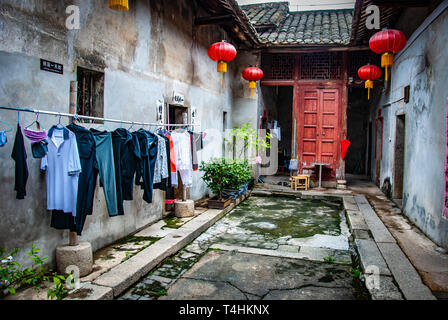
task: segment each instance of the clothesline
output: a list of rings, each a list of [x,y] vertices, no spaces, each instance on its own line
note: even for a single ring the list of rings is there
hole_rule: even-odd
[[[112,119],[95,117],[73,114],[42,110],[25,108],[9,107],[0,106],[0,109],[7,110],[22,112],[28,112],[37,114],[41,114],[69,117],[77,119],[81,119],[101,121],[118,123],[135,125],[152,126],[177,127],[191,127],[200,126],[200,124],[175,124],[155,123],[137,122],[133,121]]]

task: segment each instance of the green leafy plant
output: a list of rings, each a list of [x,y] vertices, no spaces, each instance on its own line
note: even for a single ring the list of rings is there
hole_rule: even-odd
[[[34,243],[31,249],[27,254],[33,262],[33,268],[22,268],[21,264],[15,261],[14,258],[21,249],[17,248],[6,254],[6,249],[0,247],[0,297],[5,297],[7,294],[16,295],[16,290],[22,287],[31,287],[38,291],[41,289],[42,282],[47,281],[53,281],[54,287],[47,290],[47,296],[52,299],[54,298],[61,299],[66,295],[68,291],[65,287],[66,278],[65,277],[45,268],[44,264],[48,257],[40,257],[39,254],[40,250]],[[71,274],[69,279],[73,280],[73,276]]]
[[[224,138],[225,142],[230,143],[234,143],[234,139],[242,140],[244,144],[243,146],[243,150],[247,150],[254,146],[257,151],[261,149],[263,151],[270,148],[270,143],[266,142],[272,138],[271,134],[267,133],[265,139],[259,136],[257,130],[253,128],[247,123],[240,127],[234,127],[230,132],[230,139]],[[242,155],[239,156],[242,157]]]
[[[336,259],[332,256],[328,256],[323,259],[323,260],[328,263],[332,263],[336,261]]]
[[[353,278],[360,278],[361,274],[361,271],[359,269],[355,268],[351,268],[350,271]]]
[[[167,291],[162,289],[155,293],[156,296],[159,297],[165,296],[167,295]]]
[[[239,189],[244,184],[249,182],[251,178],[251,172],[247,161],[231,160],[223,158],[219,158],[206,163],[207,162],[202,162],[200,169],[204,174],[202,178],[206,185],[211,189],[213,193],[217,194],[219,200],[222,200],[222,193],[224,189]]]

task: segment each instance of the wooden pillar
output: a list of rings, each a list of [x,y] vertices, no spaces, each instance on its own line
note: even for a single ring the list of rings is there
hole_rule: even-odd
[[[70,98],[69,113],[72,114],[76,114],[77,93],[77,81],[71,81],[70,84]],[[78,244],[78,240],[77,233],[75,232],[70,232],[69,237],[69,245],[72,246],[77,246]]]
[[[342,96],[341,102],[342,108],[342,113],[341,122],[342,120],[341,126],[342,130],[339,142],[347,138],[347,115],[348,95],[348,91],[347,87],[348,83],[348,53],[343,51],[342,56]],[[345,180],[345,160],[343,160],[341,155],[340,170],[340,177],[337,179]],[[340,145],[338,145],[338,149],[340,150]],[[338,152],[339,154],[342,152]]]

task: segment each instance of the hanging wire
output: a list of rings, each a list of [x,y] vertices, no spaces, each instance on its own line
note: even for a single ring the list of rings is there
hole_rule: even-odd
[[[78,115],[76,114],[64,113],[49,111],[33,109],[10,107],[0,106],[0,109],[5,110],[14,110],[18,112],[18,122],[20,125],[20,112],[41,113],[39,114],[53,115],[61,117],[66,117],[80,119],[101,121],[117,123],[130,124],[132,125],[131,128],[135,125],[144,125],[142,126],[151,125],[157,125],[167,127],[180,127],[188,125],[195,126],[197,127],[201,125],[197,124],[168,124],[150,123],[130,121],[127,121],[115,119],[102,118],[89,116]]]

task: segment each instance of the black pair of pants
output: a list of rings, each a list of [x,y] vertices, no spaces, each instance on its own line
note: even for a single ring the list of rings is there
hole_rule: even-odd
[[[92,215],[93,211],[93,204],[98,168],[96,158],[96,147],[94,138],[92,132],[83,127],[71,123],[67,128],[71,131],[75,133],[82,170],[79,177],[77,203],[77,213],[74,219],[74,228],[72,224],[72,218],[69,217],[70,215],[53,211],[52,222],[53,227],[57,226],[57,229],[69,229],[81,236],[87,215]]]
[[[153,180],[155,167],[155,163],[157,159],[158,147],[158,139],[156,135],[146,130],[141,129],[133,133],[137,138],[139,142],[141,158],[137,166],[136,177],[136,185],[139,185],[144,190],[143,199],[148,203],[152,203],[153,197]]]
[[[134,178],[137,168],[138,161],[140,160],[140,147],[138,141],[127,129],[119,128],[112,133],[115,170],[117,197],[117,206],[119,215],[124,215],[123,201],[126,200],[128,201],[133,200],[133,190]]]

